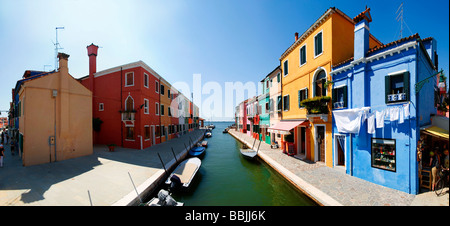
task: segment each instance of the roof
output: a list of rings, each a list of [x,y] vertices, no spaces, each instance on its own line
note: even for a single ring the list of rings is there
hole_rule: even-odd
[[[27,70],[24,72],[23,79],[17,81],[14,89],[16,95],[17,93],[20,89],[19,89],[21,85],[27,81],[31,80],[44,76],[57,72],[54,70],[49,72],[35,71],[31,70]]]
[[[331,7],[309,27],[295,42],[281,55],[280,60],[286,56],[288,54],[293,51],[294,47],[295,48],[307,37],[327,19],[332,15],[332,14],[337,13],[347,20],[353,24],[356,24],[354,19],[359,20],[361,16],[362,17],[365,18],[370,17],[370,21],[371,21],[370,12],[369,14],[370,8],[368,8],[353,19],[352,19],[347,15],[340,10],[334,7]],[[370,35],[371,39],[372,38],[380,44],[382,45],[382,43],[371,34]],[[365,15],[360,15],[363,14]]]
[[[277,67],[264,77],[261,81],[261,82],[265,82],[263,81],[268,77],[274,72],[277,70],[280,70],[281,68],[279,64]]]
[[[364,19],[365,19],[369,22],[373,21],[372,20],[370,13],[370,8],[367,8],[367,5],[365,11],[362,12],[355,17],[353,19],[354,22],[357,23]]]

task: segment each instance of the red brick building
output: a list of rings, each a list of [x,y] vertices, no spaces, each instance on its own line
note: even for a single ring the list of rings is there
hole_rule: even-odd
[[[142,149],[164,141],[162,138],[166,131],[162,132],[160,128],[168,127],[161,122],[161,111],[169,112],[168,106],[161,105],[161,81],[167,82],[157,73],[144,62],[139,61],[96,72],[96,61],[98,46],[92,44],[87,47],[89,59],[89,75],[79,79],[82,84],[93,92],[93,111],[94,125],[96,117],[102,121],[99,131],[94,131],[94,144],[115,144],[123,147],[137,149]],[[177,130],[178,118],[174,117],[170,120],[173,125],[169,131],[169,139],[174,138],[179,131]],[[163,107],[167,109],[161,109]]]

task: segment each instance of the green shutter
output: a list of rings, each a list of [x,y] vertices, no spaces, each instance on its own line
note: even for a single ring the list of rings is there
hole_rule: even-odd
[[[344,103],[344,107],[347,107],[348,98],[347,97],[348,88],[346,85],[343,90],[344,92],[343,91]]]
[[[332,108],[334,108],[334,104],[337,100],[337,94],[336,89],[332,89]]]
[[[388,103],[388,96],[390,93],[391,88],[390,85],[390,76],[385,76],[385,103]]]
[[[410,75],[408,71],[406,72],[404,72],[403,75],[404,91],[406,94],[406,100],[409,101],[410,99],[410,85],[409,83]]]
[[[301,92],[302,91],[298,90],[298,107],[301,108],[301,102],[300,104],[301,100]]]

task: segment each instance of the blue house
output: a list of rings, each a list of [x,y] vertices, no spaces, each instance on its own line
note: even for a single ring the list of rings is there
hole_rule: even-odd
[[[369,8],[355,18],[354,47],[354,56],[350,59],[333,66],[330,73],[333,81],[332,95],[333,125],[332,129],[333,143],[333,167],[344,169],[347,174],[384,186],[412,194],[417,194],[419,190],[419,172],[416,149],[420,134],[420,128],[431,123],[430,117],[437,112],[434,103],[434,89],[436,81],[432,79],[437,72],[436,40],[432,38],[421,39],[419,35],[415,34],[375,48],[369,49],[369,37],[371,17]],[[416,84],[431,78],[431,81],[416,89]]]

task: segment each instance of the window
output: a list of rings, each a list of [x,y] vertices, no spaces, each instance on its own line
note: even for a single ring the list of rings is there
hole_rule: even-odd
[[[159,105],[161,106],[161,111],[160,112],[162,117],[164,114],[164,105],[163,104]]]
[[[299,108],[303,108],[304,106],[301,105],[301,101],[302,101],[308,98],[308,88],[305,88],[298,91],[298,106]]]
[[[99,103],[99,111],[104,111],[104,103]]]
[[[277,75],[277,83],[280,83],[281,81],[281,75],[279,72]]]
[[[126,127],[126,139],[129,140],[134,140],[134,127]]]
[[[322,54],[323,50],[322,33],[322,31],[321,31],[315,36],[314,37],[314,48],[315,46],[314,51],[315,55],[314,56],[316,57]]]
[[[371,142],[372,167],[396,172],[396,140],[394,139],[383,139],[373,138],[372,137]]]
[[[283,109],[284,111],[288,111],[290,109],[289,106],[289,95],[285,95],[287,96],[283,96]]]
[[[165,126],[161,125],[161,135],[164,136],[166,135],[165,130]]]
[[[168,97],[170,100],[171,97],[171,93],[169,88],[168,90]]]
[[[282,98],[280,94],[277,98],[277,110],[280,111],[282,110]]]
[[[161,84],[160,92],[162,96],[163,95],[165,94],[164,89],[165,89],[164,85]]]
[[[132,86],[134,86],[134,73],[132,72],[128,72],[130,73],[126,73],[125,76],[125,87]]]
[[[144,98],[144,114],[149,114],[149,100]]]
[[[158,125],[156,125],[156,135],[154,136],[159,137],[160,137],[161,131],[160,130],[160,126]]]
[[[171,109],[170,105],[169,107],[168,105],[168,116],[172,116]]]
[[[155,88],[156,86],[155,91],[157,93],[159,93],[159,82],[157,81],[155,81]]]
[[[288,74],[288,60],[285,60],[283,64],[284,74],[284,76],[287,76]]]
[[[150,127],[147,125],[145,125],[144,128],[144,137],[146,140],[150,139]]]
[[[144,75],[144,87],[148,88],[148,76],[145,72]]]
[[[134,110],[134,101],[132,97],[130,96],[128,96],[125,102],[125,109],[126,111],[130,111]]]
[[[155,113],[157,115],[159,115],[159,103],[156,102],[155,105],[155,110],[156,108]]]
[[[400,72],[389,74],[385,78],[385,103],[392,103],[397,102],[408,101],[410,96],[409,91],[409,77],[410,75],[408,71],[403,71],[401,72]]]
[[[321,70],[316,76],[314,83],[315,92],[315,96],[326,96],[326,89],[325,85],[326,79],[326,74],[324,70]]]
[[[339,86],[341,87],[334,88],[332,91],[332,105],[333,109],[347,108],[347,86]]]
[[[306,44],[304,45],[300,48],[300,52],[299,56],[300,60],[300,66],[304,65],[306,62]]]

